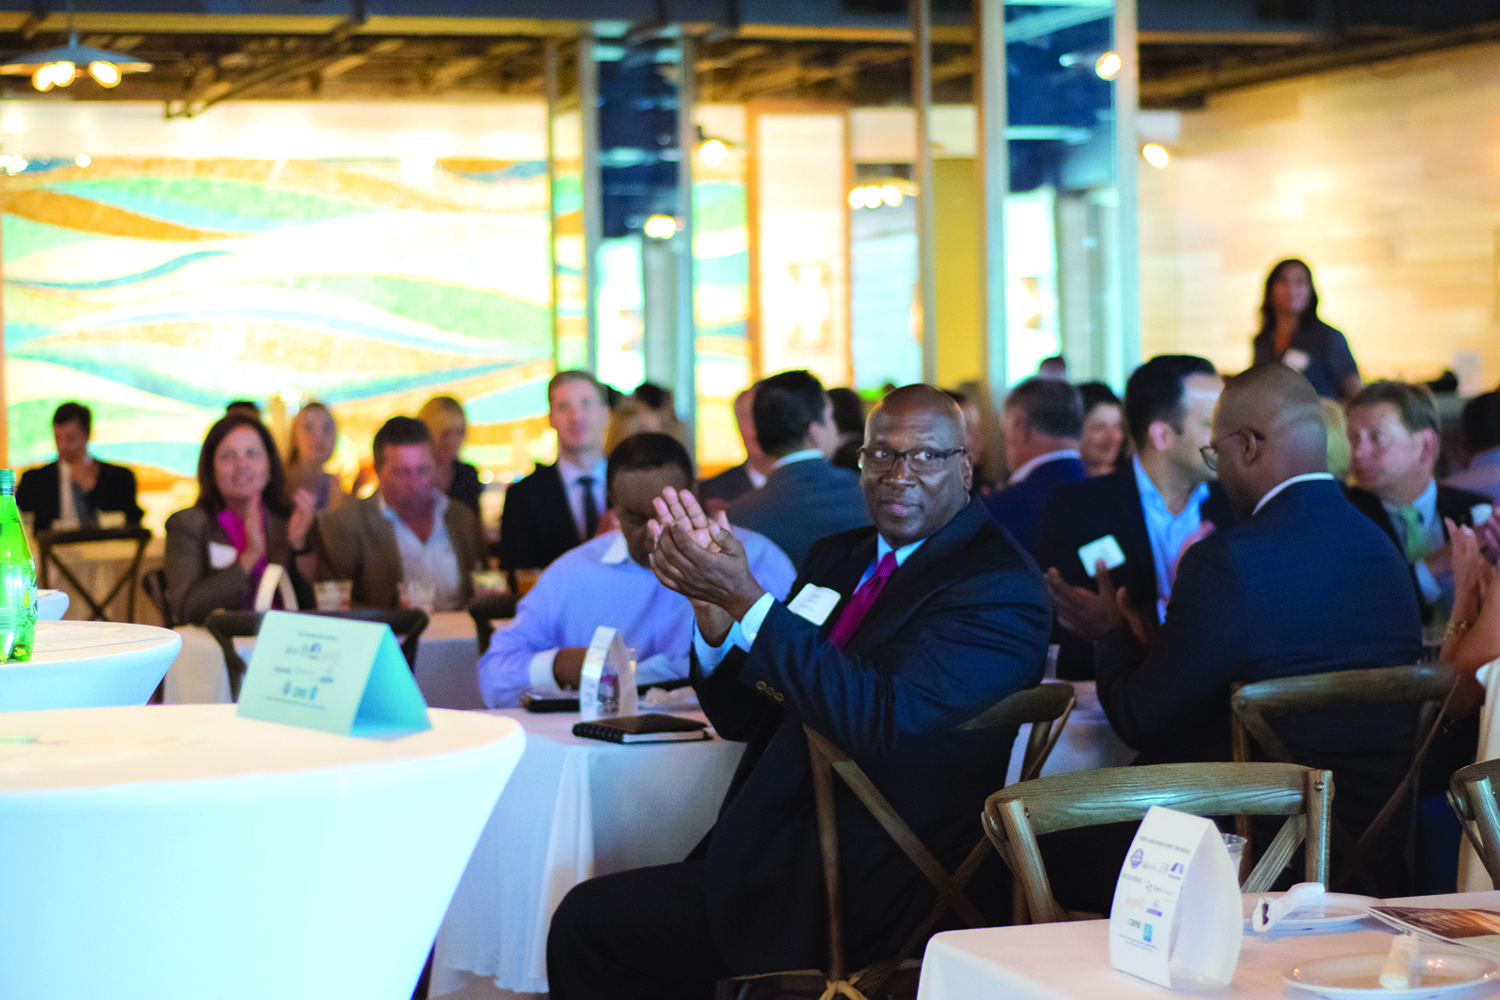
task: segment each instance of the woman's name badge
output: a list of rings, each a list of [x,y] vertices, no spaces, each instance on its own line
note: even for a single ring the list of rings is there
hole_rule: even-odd
[[[787,605],[789,610],[816,625],[822,625],[835,606],[840,602],[841,596],[837,591],[808,583]]]
[[[231,545],[210,541],[208,547],[209,561],[213,569],[224,569],[234,563],[238,556],[237,550]]]

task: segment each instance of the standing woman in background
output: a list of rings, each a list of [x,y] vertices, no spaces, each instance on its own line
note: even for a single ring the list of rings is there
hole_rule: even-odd
[[[289,454],[286,471],[288,492],[292,494],[301,489],[313,494],[317,511],[337,509],[347,497],[337,477],[324,469],[325,465],[332,457],[336,448],[338,431],[334,417],[326,406],[319,402],[309,402],[298,411],[291,428]]]
[[[1359,371],[1344,334],[1317,318],[1318,299],[1309,268],[1302,260],[1293,258],[1284,260],[1275,265],[1267,276],[1261,309],[1261,327],[1253,340],[1253,365],[1282,363],[1305,375],[1321,397],[1340,400],[1351,398],[1362,388]]]
[[[451,499],[464,504],[479,515],[480,499],[483,489],[476,466],[459,460],[459,454],[467,434],[467,423],[465,411],[459,401],[450,396],[435,396],[424,403],[417,417],[427,426],[432,438],[436,470],[436,485]]]

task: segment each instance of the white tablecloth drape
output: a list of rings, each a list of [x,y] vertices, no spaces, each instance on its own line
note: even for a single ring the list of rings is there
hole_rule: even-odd
[[[359,739],[236,717],[232,706],[143,706],[0,714],[0,991],[0,996],[56,1000],[106,996],[114,1000],[266,1000],[326,1000],[333,997],[403,1000],[410,995],[463,866],[526,742],[512,720],[433,709],[431,730],[392,740]]]
[[[971,1000],[994,997],[1012,1000],[1169,1000],[1189,994],[1175,992],[1113,969],[1108,958],[1108,920],[1097,920],[944,932],[933,937],[924,954],[918,1000]],[[1332,928],[1316,934],[1246,934],[1233,980],[1220,996],[1278,998],[1302,993],[1285,987],[1281,974],[1300,961],[1337,955],[1388,952],[1394,932],[1369,917],[1341,933]],[[1493,907],[1500,904],[1500,891],[1391,900],[1393,904],[1451,907]],[[1455,1000],[1493,996],[1493,984],[1455,994]]]
[[[527,749],[475,849],[438,935],[431,991],[434,996],[461,988],[464,972],[493,977],[498,987],[519,992],[546,992],[545,945],[552,912],[569,889],[591,876],[683,860],[712,824],[744,745],[723,741],[623,746],[571,736],[577,713],[531,714],[516,709],[489,713],[518,720],[528,731]]]
[[[153,626],[123,623],[70,621],[38,621],[31,660],[0,664],[0,712],[109,706],[142,705],[149,699],[182,644],[177,633]]]
[[[1098,699],[1095,681],[1073,681],[1077,704],[1041,772],[1043,776],[1127,765],[1135,758],[1137,752],[1122,742],[1112,729]],[[1007,774],[1007,785],[1018,780],[1031,727],[1027,724],[1021,728],[1013,749]]]

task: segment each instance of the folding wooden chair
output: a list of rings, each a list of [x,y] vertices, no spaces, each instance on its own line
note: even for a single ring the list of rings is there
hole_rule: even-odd
[[[209,615],[204,625],[222,649],[228,674],[232,700],[237,702],[247,667],[234,646],[234,638],[257,636],[265,612],[230,610],[218,610]],[[419,640],[429,621],[427,614],[419,609],[367,609],[342,611],[298,612],[304,614],[385,623],[400,640],[403,654],[414,674]]]
[[[731,978],[718,983],[717,1000],[731,1000],[758,990],[821,997],[833,992],[850,999],[914,995],[921,961],[907,957],[928,938],[935,923],[952,908],[972,927],[986,923],[963,891],[989,851],[983,837],[951,876],[854,761],[815,730],[805,726],[812,764],[814,795],[825,881],[829,970],[803,970]],[[833,774],[840,777],[938,892],[938,899],[920,924],[895,955],[850,974],[845,959],[838,842],[833,785]],[[1015,693],[958,729],[1015,728],[1028,721],[1033,726],[1022,766],[1023,775],[1040,772],[1077,700],[1071,684],[1057,682]]]
[[[1245,892],[1265,892],[1305,838],[1305,868],[1307,881],[1326,881],[1330,805],[1333,792],[1333,772],[1280,763],[1197,763],[1112,768],[1055,775],[1009,786],[988,798],[981,821],[987,835],[1020,884],[1032,923],[1069,919],[1053,897],[1036,838],[1047,833],[1141,819],[1153,804],[1201,816],[1280,815],[1288,818],[1243,886]]]
[[[90,607],[92,620],[109,621],[106,610],[123,588],[127,591],[127,621],[135,621],[135,582],[145,550],[152,536],[148,529],[140,527],[102,529],[50,530],[36,532],[35,537],[38,546],[39,586],[45,589],[51,586],[51,570],[53,566]],[[70,567],[58,557],[58,550],[75,546],[108,541],[135,541],[136,547],[128,567],[114,582],[102,600],[96,598],[91,590],[81,582]]]
[[[1456,680],[1455,670],[1445,663],[1341,671],[1287,677],[1238,685],[1231,694],[1233,760],[1243,762],[1252,760],[1251,739],[1267,760],[1299,764],[1272,727],[1272,720],[1292,715],[1404,704],[1411,705],[1417,714],[1417,726],[1410,764],[1400,784],[1357,839],[1336,818],[1331,820],[1335,860],[1363,885],[1364,891],[1380,893],[1370,876],[1365,854],[1405,800],[1411,804],[1411,823],[1415,823],[1418,783],[1423,763]],[[1247,816],[1236,819],[1237,831],[1249,841],[1251,828]],[[1412,838],[1408,830],[1407,845],[1409,866]],[[1334,873],[1340,879],[1345,871]]]

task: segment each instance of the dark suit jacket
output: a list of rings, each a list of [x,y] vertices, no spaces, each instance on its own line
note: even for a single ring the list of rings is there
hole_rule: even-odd
[[[1302,322],[1291,338],[1288,348],[1299,350],[1307,354],[1309,361],[1303,373],[1320,396],[1337,400],[1343,395],[1343,384],[1349,375],[1358,375],[1358,368],[1345,337],[1339,330],[1317,319]],[[1252,339],[1253,365],[1280,363],[1282,358],[1275,350],[1273,330],[1263,330]]]
[[[319,579],[352,580],[352,603],[361,606],[392,609],[400,604],[398,585],[403,580],[403,569],[392,523],[380,512],[378,494],[319,514],[316,522],[317,574]],[[472,595],[471,571],[477,567],[481,548],[481,541],[478,520],[471,509],[461,503],[449,502],[444,520],[458,567],[461,602],[466,605]]]
[[[702,481],[698,486],[697,495],[700,501],[719,500],[727,504],[750,492],[755,488],[747,472],[747,464],[743,463],[726,470],[718,475]]]
[[[480,498],[484,490],[476,466],[455,459],[453,463],[453,477],[446,492],[448,497],[467,506],[478,516],[480,512]]]
[[[34,531],[47,530],[60,513],[60,499],[58,461],[29,470],[22,474],[16,493],[16,501],[19,508],[34,514]],[[97,511],[124,511],[128,525],[138,525],[144,512],[137,502],[137,484],[133,472],[126,467],[98,461],[99,473],[95,488],[86,495]]]
[[[562,554],[583,542],[573,518],[561,475],[555,464],[537,466],[534,472],[508,488],[502,512],[499,543],[501,568],[506,570],[544,568]]]
[[[1480,504],[1492,505],[1493,499],[1485,494],[1439,484],[1437,488],[1436,507],[1439,518],[1452,520],[1460,526],[1472,526],[1471,507]],[[1351,486],[1344,489],[1351,503],[1384,531],[1404,560],[1405,550],[1393,524],[1379,497],[1370,491]],[[1434,609],[1422,599],[1416,579],[1414,567],[1408,567],[1412,582],[1418,593],[1423,622],[1430,622]],[[1445,523],[1443,533],[1445,540],[1449,537]]]
[[[871,524],[856,473],[834,467],[821,457],[791,463],[773,470],[764,485],[729,504],[727,514],[731,523],[753,530],[770,538],[800,570],[813,543],[829,535]]]
[[[174,513],[165,523],[165,545],[163,566],[167,581],[167,600],[177,623],[201,625],[212,612],[221,609],[248,609],[255,596],[250,575],[235,561],[221,570],[213,568],[208,547],[212,541],[229,547],[230,538],[216,518],[201,507],[195,506]],[[288,519],[267,509],[263,521],[267,561],[284,566],[297,594],[299,607],[313,606],[312,589],[299,574],[288,537]]]
[[[1060,458],[1042,464],[1034,468],[1025,480],[986,497],[984,501],[992,517],[1009,530],[1016,540],[1034,556],[1038,556],[1038,543],[1041,524],[1048,500],[1057,488],[1089,478],[1081,461],[1076,458]]]
[[[1099,642],[1098,693],[1113,728],[1127,744],[1141,751],[1136,763],[1230,760],[1230,684],[1350,669],[1417,663],[1422,649],[1418,607],[1403,560],[1375,526],[1348,503],[1335,481],[1292,484],[1245,523],[1218,531],[1192,547],[1182,559],[1166,620],[1148,657],[1124,630],[1117,630]],[[1272,724],[1299,764],[1333,769],[1336,783],[1335,811],[1359,833],[1393,790],[1410,758],[1415,721],[1411,714],[1393,708],[1287,717]]]
[[[1156,567],[1132,462],[1126,461],[1113,473],[1057,488],[1050,497],[1037,538],[1036,559],[1043,571],[1055,567],[1069,585],[1093,587],[1092,567],[1083,567],[1076,550],[1105,535],[1114,535],[1127,561],[1110,572],[1114,587],[1126,586],[1129,599],[1150,621],[1155,619],[1157,599]],[[1058,625],[1052,641],[1059,643],[1058,676],[1072,679],[1093,678],[1093,646]],[[1236,519],[1221,488],[1215,481],[1200,509],[1200,517],[1221,529],[1232,525]]]
[[[954,731],[954,727],[1040,678],[1045,656],[1051,604],[1035,565],[988,517],[981,504],[971,503],[897,569],[843,652],[825,640],[878,548],[873,528],[843,532],[815,544],[791,595],[810,582],[837,590],[844,597],[819,627],[776,604],[767,616],[749,653],[733,649],[707,679],[694,659],[691,675],[705,711],[722,737],[750,743],[706,848],[706,889],[714,944],[736,973],[827,966],[824,893],[804,721],[849,754],[950,871],[974,847],[983,799],[1004,784],[1014,730]],[[931,903],[924,879],[841,782],[835,781],[847,955],[855,967],[897,947]]]

